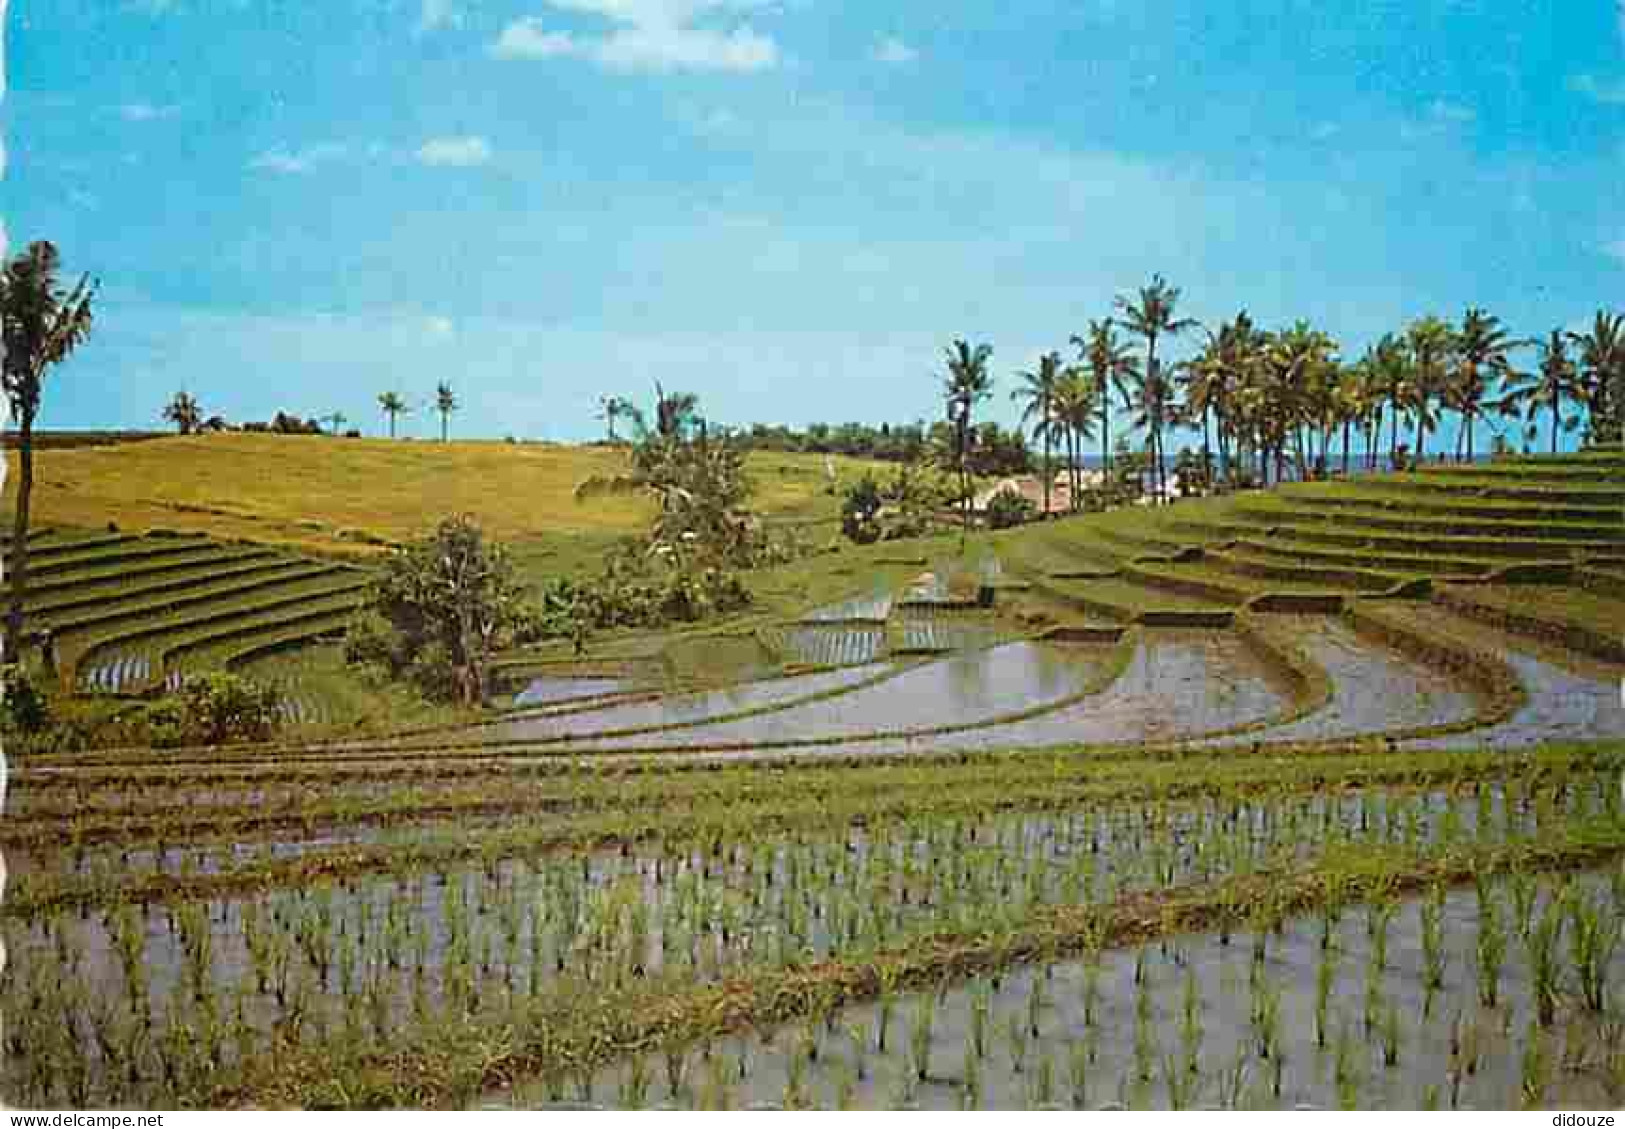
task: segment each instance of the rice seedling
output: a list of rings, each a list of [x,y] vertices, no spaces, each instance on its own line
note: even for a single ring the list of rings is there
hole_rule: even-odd
[[[1538,1023],[1542,1028],[1551,1026],[1554,1020],[1560,985],[1559,980],[1560,972],[1558,950],[1562,929],[1562,917],[1559,903],[1554,899],[1549,901],[1524,938],[1531,981],[1531,993],[1535,1008]]]
[[[1028,1026],[1019,1015],[1012,1012],[1008,1018],[1006,1034],[1007,1038],[1007,1049],[1012,1072],[1017,1075],[1024,1074],[1029,1042]]]
[[[1085,1041],[1080,1039],[1071,1039],[1068,1044],[1068,1079],[1072,1108],[1076,1110],[1082,1110],[1088,1107],[1088,1088],[1093,1056],[1091,1049]]]
[[[1424,963],[1424,986],[1431,991],[1443,989],[1446,958],[1442,928],[1444,892],[1442,887],[1435,885],[1419,906],[1420,924]]]
[[[1584,1005],[1591,1013],[1602,1014],[1606,1008],[1609,964],[1618,945],[1621,931],[1620,920],[1609,915],[1598,898],[1587,892],[1571,889],[1567,902],[1571,959]]]
[[[1520,1060],[1520,1094],[1525,1108],[1539,1108],[1543,1103],[1548,1083],[1549,1062],[1542,1025],[1538,1021],[1530,1023],[1526,1032]]]
[[[1501,920],[1499,901],[1481,881],[1479,885],[1478,931],[1475,952],[1475,967],[1480,1004],[1488,1008],[1495,1008],[1499,1004],[1501,978],[1507,943],[1505,928]]]
[[[926,1081],[930,1064],[930,1048],[935,1021],[936,1001],[932,994],[926,993],[920,996],[913,1014],[910,1030],[910,1061],[919,1081]]]

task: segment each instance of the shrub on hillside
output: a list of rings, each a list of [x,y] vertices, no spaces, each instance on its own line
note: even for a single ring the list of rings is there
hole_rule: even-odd
[[[1005,529],[1020,525],[1032,520],[1037,515],[1037,507],[1028,499],[1013,489],[1006,489],[995,494],[988,502],[986,513],[988,524],[993,529]]]
[[[405,673],[430,697],[473,704],[483,700],[489,658],[499,646],[508,644],[521,621],[522,591],[505,548],[487,538],[471,517],[446,518],[429,537],[390,552],[371,588],[376,615],[359,618],[346,638],[346,655],[354,661],[381,664],[397,674]]]
[[[843,532],[848,539],[859,544],[870,544],[880,539],[882,531],[878,518],[882,505],[881,491],[871,475],[865,474],[847,493],[842,505],[841,518]]]
[[[12,731],[24,734],[37,734],[46,730],[52,722],[52,713],[47,697],[23,667],[9,663],[0,673],[4,681],[4,690],[0,705],[6,727]]]

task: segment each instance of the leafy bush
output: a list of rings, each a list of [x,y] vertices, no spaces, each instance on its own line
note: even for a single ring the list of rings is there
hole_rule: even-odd
[[[872,476],[865,474],[847,493],[842,505],[841,515],[842,531],[848,539],[859,544],[870,544],[880,539],[882,531],[878,518],[882,505],[881,493]]]
[[[461,700],[469,705],[482,700],[491,653],[511,639],[516,628],[524,625],[522,591],[505,548],[488,540],[471,517],[459,516],[443,520],[431,536],[390,552],[372,588],[376,615],[358,620],[347,637],[346,654],[355,661],[385,664],[393,673],[407,673],[430,697]]]
[[[994,529],[1005,529],[1020,525],[1032,520],[1037,515],[1037,507],[1027,498],[1013,489],[1005,489],[994,495],[988,502],[986,513],[989,526]]]
[[[49,700],[23,667],[9,663],[0,673],[4,681],[3,697],[0,697],[0,706],[8,729],[25,734],[37,734],[46,730],[53,720]]]
[[[281,720],[280,697],[276,690],[228,672],[208,672],[187,677],[174,697],[179,709],[180,724],[187,743],[220,744],[234,742],[268,740]]]

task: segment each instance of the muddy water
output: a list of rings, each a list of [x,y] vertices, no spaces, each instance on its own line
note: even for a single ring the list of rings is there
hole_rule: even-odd
[[[1194,935],[1103,954],[1094,968],[1085,960],[1018,969],[929,994],[903,993],[888,1001],[842,1009],[831,1024],[806,1023],[757,1036],[722,1039],[693,1052],[676,1093],[668,1091],[664,1062],[651,1056],[646,1103],[665,1106],[778,1106],[953,1109],[1108,1108],[1520,1108],[1529,1085],[1537,1108],[1615,1108],[1625,1096],[1625,1079],[1609,1076],[1604,1057],[1620,1048],[1620,1035],[1584,1012],[1568,988],[1561,995],[1555,1025],[1537,1037],[1545,1065],[1526,1069],[1533,1005],[1527,954],[1511,890],[1504,882],[1487,890],[1507,940],[1494,1004],[1482,1001],[1476,956],[1483,915],[1473,890],[1451,891],[1440,904],[1442,986],[1428,991],[1421,899],[1396,903],[1387,924],[1374,927],[1367,906],[1349,907],[1329,925],[1324,915],[1291,919],[1275,934],[1248,933]],[[631,1066],[623,1062],[568,1092],[569,1099],[623,1108],[631,1096]],[[1576,883],[1617,927],[1621,909],[1605,875],[1591,875]],[[489,1099],[510,1106],[536,1106],[558,1098],[557,1087],[533,1082]],[[1529,905],[1535,922],[1552,900],[1554,885],[1543,880]],[[1625,974],[1625,948],[1608,965],[1615,995]],[[1576,982],[1568,948],[1557,946],[1563,983]],[[1323,1044],[1317,984],[1326,977]],[[1385,953],[1378,959],[1377,933],[1386,934]]]
[[[842,689],[882,673],[885,668],[881,663],[840,670],[741,685],[720,690],[668,696],[655,701],[635,703],[583,714],[535,718],[519,718],[479,729],[482,738],[494,742],[589,734],[596,731],[628,729],[690,723],[717,715],[789,703],[799,698]]]
[[[1417,623],[1434,625],[1438,630],[1496,651],[1515,670],[1527,693],[1528,703],[1506,722],[1454,738],[1437,738],[1414,741],[1414,747],[1437,747],[1448,744],[1479,743],[1499,748],[1517,748],[1552,740],[1587,740],[1625,736],[1625,709],[1620,698],[1625,668],[1613,667],[1576,656],[1499,631],[1433,607],[1421,607],[1412,613]]]
[[[1324,707],[1295,722],[1223,743],[1258,740],[1303,741],[1359,736],[1389,730],[1407,729],[1463,721],[1472,717],[1477,707],[1474,695],[1445,675],[1380,645],[1366,641],[1340,621],[1326,617],[1293,617],[1290,622],[1297,645],[1326,672],[1332,683],[1332,698]]]
[[[982,650],[955,653],[865,690],[764,715],[666,734],[593,742],[594,747],[662,747],[709,744],[786,743],[832,737],[970,723],[1051,703],[1083,691],[1111,656],[1111,648],[1019,642]]]
[[[545,677],[532,680],[514,699],[514,707],[522,707],[548,705],[578,699],[625,692],[634,688],[634,684],[624,679],[573,677]]]
[[[986,729],[932,737],[881,741],[841,749],[888,754],[956,748],[1022,748],[1071,743],[1132,743],[1174,739],[1266,719],[1289,707],[1291,696],[1245,642],[1230,634],[1147,633],[1122,676],[1101,693],[1048,714]]]

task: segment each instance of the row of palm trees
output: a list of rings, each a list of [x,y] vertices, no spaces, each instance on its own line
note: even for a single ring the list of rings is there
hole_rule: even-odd
[[[1343,473],[1350,471],[1358,435],[1363,466],[1375,469],[1385,449],[1391,465],[1428,457],[1428,442],[1451,414],[1459,421],[1453,456],[1472,461],[1481,424],[1499,433],[1499,421],[1514,420],[1530,443],[1544,425],[1554,454],[1562,435],[1588,422],[1592,439],[1625,439],[1625,315],[1601,309],[1585,331],[1554,330],[1543,340],[1516,339],[1495,315],[1469,307],[1459,325],[1428,315],[1383,338],[1350,364],[1340,360],[1337,340],[1303,320],[1276,331],[1259,329],[1245,311],[1212,329],[1178,313],[1181,291],[1159,275],[1135,292],[1116,297],[1114,315],[1089,322],[1086,333],[1069,339],[1077,360],[1068,364],[1057,350],[1041,356],[1035,370],[1019,372],[1012,396],[1043,452],[1045,509],[1049,511],[1054,450],[1065,454],[1076,505],[1083,443],[1099,437],[1102,465],[1110,473],[1114,404],[1129,415],[1129,428],[1142,435],[1157,498],[1167,498],[1167,436],[1175,427],[1200,431],[1202,466],[1221,482],[1281,480],[1290,464],[1299,478],[1324,474],[1339,443]],[[967,497],[966,444],[975,407],[992,396],[991,347],[957,340],[946,350],[945,396],[963,492]],[[1193,357],[1171,363],[1166,359],[1167,345],[1194,329],[1206,335]],[[1532,348],[1535,367],[1521,370],[1512,358]]]
[[[397,423],[400,416],[409,414],[415,409],[403,396],[393,391],[386,391],[377,396],[378,407],[387,419],[389,438],[397,438]],[[449,423],[451,415],[460,409],[461,405],[449,383],[442,382],[437,385],[433,409],[441,418],[441,439],[443,443],[449,441]],[[344,422],[340,414],[328,417],[335,420],[335,428]]]

